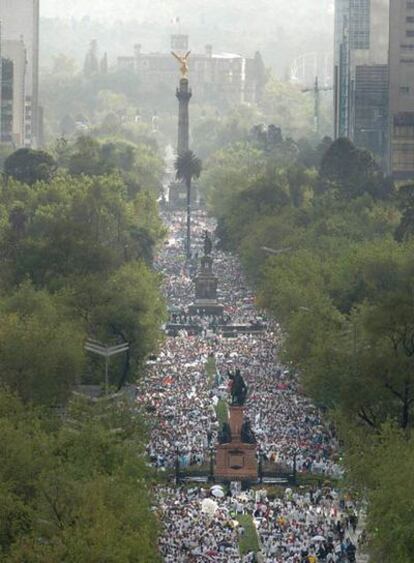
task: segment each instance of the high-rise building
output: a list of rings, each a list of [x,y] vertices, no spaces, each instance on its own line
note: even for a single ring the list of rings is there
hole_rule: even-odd
[[[25,114],[24,137],[22,144],[36,146],[40,144],[39,132],[41,128],[39,121],[39,69],[39,0],[0,0],[0,18],[2,30],[2,42],[8,42],[23,41],[26,50],[27,64],[25,75],[25,92],[24,96]]]
[[[14,66],[12,60],[1,58],[1,73],[2,77],[1,84],[1,108],[0,110],[1,118],[0,141],[6,143],[14,143],[13,128],[13,108],[14,86]]]
[[[11,85],[12,95],[12,141],[15,146],[20,147],[26,145],[26,129],[27,125],[26,118],[26,70],[27,58],[25,45],[22,40],[8,40],[2,42],[2,51],[4,66],[3,65],[2,82],[6,81],[6,72],[8,68],[9,74],[7,81]],[[8,118],[2,114],[2,128],[3,126],[3,121]],[[10,76],[10,63],[12,66],[12,76]],[[8,105],[8,111],[10,111],[10,105]],[[6,109],[6,104],[2,108]]]
[[[374,152],[385,167],[387,150],[388,74],[387,70],[389,39],[388,35],[389,5],[390,0],[336,0],[334,60],[334,77],[335,137],[348,137],[360,146]]]
[[[357,146],[367,148],[377,156],[384,169],[386,168],[387,159],[388,131],[388,64],[377,64],[375,65],[358,65],[355,70],[354,95],[354,106],[353,117],[354,121],[353,136],[353,141]]]
[[[389,172],[397,179],[414,179],[414,173],[414,0],[391,0],[390,18],[389,81]]]
[[[350,6],[350,0],[336,0],[335,7],[334,49],[334,132],[335,138],[342,137],[347,137],[349,134],[349,121],[348,117],[349,103],[349,32]]]

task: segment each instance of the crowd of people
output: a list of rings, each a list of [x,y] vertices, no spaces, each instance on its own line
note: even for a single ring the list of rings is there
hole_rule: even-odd
[[[355,561],[356,547],[351,538],[356,536],[357,514],[354,504],[350,501],[346,502],[338,497],[338,493],[330,488],[313,490],[303,493],[292,492],[288,489],[284,498],[269,500],[265,492],[256,505],[253,514],[260,537],[265,560],[270,563],[286,562],[291,563],[302,563],[302,561],[322,561],[326,562]]]
[[[294,463],[299,471],[308,471],[337,476],[341,471],[338,461],[338,446],[332,429],[325,425],[318,409],[302,394],[295,374],[283,368],[278,359],[278,348],[280,337],[278,326],[262,320],[266,330],[256,334],[242,334],[234,338],[225,338],[209,330],[203,319],[191,318],[192,323],[200,322],[202,329],[199,334],[191,335],[183,329],[177,338],[167,338],[162,351],[155,361],[149,363],[146,378],[139,384],[137,400],[150,417],[152,430],[148,451],[156,467],[172,467],[178,453],[183,465],[205,463],[208,446],[219,430],[214,408],[215,397],[221,394],[206,375],[205,367],[209,357],[213,355],[220,377],[215,381],[224,382],[228,370],[240,369],[249,387],[247,410],[264,459],[284,465],[291,469]],[[193,301],[195,268],[190,272],[183,258],[183,249],[185,229],[184,216],[179,213],[167,217],[170,238],[157,259],[157,267],[164,272],[166,297],[169,304],[182,314],[176,313],[177,319],[190,320],[184,310]],[[218,279],[226,317],[234,323],[249,323],[262,317],[254,305],[254,296],[248,288],[239,264],[235,258],[219,252],[215,254],[214,268]],[[194,221],[193,237],[200,242],[193,250],[200,254],[202,235],[206,227],[211,231],[214,227],[203,215]]]
[[[211,329],[214,319],[190,318],[186,309],[194,300],[194,277],[196,273],[196,260],[189,266],[184,258],[185,216],[178,212],[164,215],[169,231],[169,239],[157,258],[157,268],[164,273],[164,290],[174,321],[183,326],[177,337],[167,337],[159,355],[148,362],[147,375],[137,386],[137,402],[149,421],[151,430],[148,452],[152,465],[161,469],[174,467],[177,462],[182,466],[207,464],[211,445],[216,445],[219,428],[215,407],[218,397],[226,397],[226,374],[239,368],[248,386],[246,410],[258,443],[258,453],[265,462],[277,464],[300,471],[338,477],[342,472],[334,429],[327,425],[321,413],[303,394],[296,374],[281,365],[278,355],[281,337],[279,327],[266,319],[256,308],[254,296],[247,285],[238,261],[233,257],[217,251],[213,253],[215,274],[219,280],[220,296],[227,322],[234,325],[261,322],[265,329],[257,334],[240,334],[233,338],[226,338]],[[201,489],[188,490],[171,486],[158,489],[158,504],[164,531],[159,543],[165,562],[218,561],[247,563],[256,559],[252,553],[241,558],[238,549],[238,537],[242,531],[234,518],[240,510],[253,518],[260,537],[263,561],[274,563],[285,561],[292,563],[320,561],[352,561],[352,548],[344,530],[344,510],[335,491],[322,489],[308,494],[293,493],[283,498],[269,499],[264,492],[258,498],[253,491],[213,500],[218,504],[213,516],[203,511],[203,502],[209,498],[209,491]],[[199,241],[193,248],[194,256],[202,254],[202,235],[207,228],[211,233],[215,226],[201,213],[193,221],[193,240]],[[196,335],[184,329],[189,320],[202,328]],[[217,372],[216,377],[211,377],[206,368],[213,361]]]
[[[238,545],[238,532],[234,521],[229,512],[226,501],[219,499],[211,500],[214,512],[204,510],[203,503],[209,499],[209,491],[204,489],[160,488],[158,492],[158,505],[164,528],[160,543],[160,549],[166,563],[177,563],[205,561],[210,561],[220,563],[237,563],[241,561]]]
[[[198,336],[186,337],[168,338],[159,357],[147,365],[147,376],[139,383],[137,400],[149,418],[150,424],[150,440],[148,446],[148,453],[153,464],[160,468],[174,467],[177,455],[182,466],[197,464],[201,465],[205,462],[209,444],[217,430],[217,423],[212,398],[211,386],[205,372],[205,368],[213,344]]]
[[[356,533],[357,521],[356,508],[352,501],[339,498],[338,493],[330,488],[318,488],[304,492],[294,492],[288,488],[282,496],[269,498],[266,490],[230,491],[218,498],[207,488],[187,488],[160,487],[157,492],[158,502],[157,509],[163,522],[163,533],[160,543],[161,552],[166,563],[196,562],[201,561],[235,563],[251,563],[261,561],[265,563],[342,563],[355,561],[357,540]],[[259,540],[259,551],[240,554],[238,547],[239,539],[247,532],[237,518],[248,515],[256,528]]]
[[[292,469],[295,464],[298,471],[307,471],[336,477],[340,476],[342,471],[339,463],[339,449],[333,428],[325,424],[320,412],[300,391],[299,383],[296,375],[279,364],[277,354],[278,333],[270,330],[258,336],[240,336],[231,346],[236,364],[243,374],[249,388],[247,403],[247,413],[250,417],[252,425],[265,460],[281,464]],[[229,363],[228,354],[217,353],[217,363],[220,371],[224,373]]]

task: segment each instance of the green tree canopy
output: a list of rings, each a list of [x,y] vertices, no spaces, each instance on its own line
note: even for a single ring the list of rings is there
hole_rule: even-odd
[[[20,182],[32,185],[40,181],[48,182],[53,178],[57,171],[57,164],[51,155],[44,151],[23,148],[18,150],[6,158],[4,165],[4,171],[6,175],[11,177]]]
[[[131,411],[129,405],[119,400],[113,404],[105,402],[91,405],[81,398],[70,405],[67,420],[51,429],[45,423],[45,415],[24,407],[13,395],[0,390],[0,446],[5,456],[0,469],[0,554],[6,561],[52,561],[131,562],[159,561],[156,544],[157,523],[150,509],[148,486],[151,478],[142,455],[144,447],[143,423]]]
[[[352,198],[368,193],[374,197],[379,198],[388,198],[392,193],[392,183],[385,179],[380,169],[373,156],[366,150],[358,149],[348,138],[339,138],[328,148],[322,159],[320,167],[321,188],[324,190],[329,186],[338,188],[340,196],[346,198]]]
[[[161,336],[160,327],[165,320],[166,312],[160,289],[161,279],[142,262],[131,262],[116,270],[108,279],[103,279],[99,276],[76,277],[69,281],[64,296],[64,301],[79,314],[85,323],[88,334],[101,341],[118,343],[129,342],[130,349],[123,359],[113,361],[110,376],[111,384],[119,388],[129,380],[134,381],[138,374],[137,370],[148,355],[156,350]],[[93,382],[102,381],[102,367],[98,372],[98,380],[94,371]]]
[[[349,446],[349,452],[346,458],[350,480],[364,496],[368,502],[367,534],[369,539],[370,557],[385,563],[408,563],[414,559],[413,522],[411,515],[414,509],[413,498],[414,485],[412,467],[414,460],[414,445],[413,438],[392,425],[388,423],[382,426],[380,433],[368,435],[356,426],[348,426],[346,435]]]
[[[0,375],[0,384],[8,386],[19,394],[24,401],[57,406],[65,403],[74,385],[80,382],[84,366],[84,356],[83,347],[86,334],[81,323],[71,319],[64,307],[60,306],[54,298],[44,291],[37,291],[27,282],[8,298],[4,299],[0,305],[2,312],[2,324],[0,328],[0,360],[2,367]]]
[[[143,258],[151,260],[154,246],[164,234],[152,196],[143,194],[133,201],[128,201],[126,185],[118,175],[107,176],[72,178],[61,176],[48,183],[38,183],[30,193],[18,185],[11,183],[4,185],[0,198],[4,203],[6,216],[9,208],[9,220],[0,227],[0,244],[5,261],[2,278],[9,283],[19,283],[28,276],[37,285],[55,289],[63,285],[67,276],[92,274],[99,272],[106,275],[127,261]]]
[[[143,143],[135,143],[109,139],[100,141],[89,136],[83,136],[78,138],[74,144],[67,147],[69,152],[68,161],[68,171],[70,175],[75,176],[85,175],[90,176],[102,176],[114,173],[120,174],[127,188],[128,196],[132,199],[141,191],[149,191],[158,197],[161,187],[161,179],[163,172],[163,163],[154,146]]]

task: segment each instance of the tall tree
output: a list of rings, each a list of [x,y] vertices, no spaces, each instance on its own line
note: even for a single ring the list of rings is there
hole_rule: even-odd
[[[396,230],[395,237],[398,241],[403,241],[411,238],[414,234],[414,185],[410,184],[401,187],[398,192],[397,197],[397,201],[401,214],[401,220]]]
[[[374,158],[369,151],[357,148],[348,138],[340,138],[333,142],[326,152],[321,161],[320,170],[320,187],[323,192],[330,188],[336,188],[342,198],[349,199],[368,194],[377,199],[386,199],[393,193],[393,184],[389,179],[385,178]]]
[[[0,362],[2,367],[0,375],[0,383],[15,391],[26,402],[58,406],[65,403],[74,384],[79,383],[84,365],[83,345],[86,335],[82,324],[71,319],[65,309],[58,305],[57,301],[45,291],[36,291],[29,284],[25,284],[1,304],[2,323],[0,329]]]
[[[177,180],[184,181],[187,189],[187,228],[186,251],[187,259],[191,259],[191,195],[192,179],[200,177],[202,169],[202,161],[190,150],[178,155],[175,164],[176,174]]]
[[[90,78],[97,74],[99,71],[98,51],[98,47],[97,40],[93,39],[90,43],[90,46],[85,58],[84,67],[84,73],[85,77]]]
[[[8,220],[0,222],[0,253],[3,257],[3,266],[0,276],[7,283],[19,283],[29,276],[37,286],[47,286],[53,290],[65,284],[65,278],[76,275],[85,275],[97,272],[106,273],[113,271],[125,262],[145,257],[147,261],[151,261],[154,246],[163,235],[163,230],[158,217],[156,203],[153,196],[147,193],[140,193],[133,201],[129,201],[126,187],[119,175],[110,176],[78,177],[59,176],[49,183],[39,183],[31,189],[12,182],[8,183],[0,194],[0,202],[5,208],[5,214]]]
[[[137,368],[141,367],[148,354],[156,350],[161,334],[160,327],[165,320],[165,310],[160,289],[160,277],[141,262],[130,262],[119,269],[107,280],[102,280],[102,276],[86,276],[82,278],[76,277],[66,291],[65,300],[85,320],[89,334],[104,342],[124,343],[128,342],[130,346],[129,351],[121,358],[112,362],[113,369],[110,374],[110,383],[120,389],[130,377],[137,378]],[[102,381],[101,370],[97,374],[93,372],[91,381]]]
[[[51,181],[57,171],[57,164],[53,157],[45,151],[41,151],[24,148],[13,153],[5,160],[4,169],[6,175],[11,177],[20,182],[32,185],[39,181]]]

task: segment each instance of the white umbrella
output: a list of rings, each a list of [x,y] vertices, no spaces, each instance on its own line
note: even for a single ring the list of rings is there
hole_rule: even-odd
[[[218,508],[218,503],[211,499],[204,499],[201,504],[202,510],[202,512],[211,518],[213,518],[214,515]]]
[[[219,486],[214,486],[216,487],[212,487],[211,492],[212,495],[217,498],[223,498],[225,495],[225,493],[223,489]]]
[[[319,542],[325,541],[325,537],[324,537],[320,535],[317,535],[312,538],[312,541]]]
[[[210,489],[210,490],[217,489],[223,489],[222,485],[217,484],[213,485]]]

